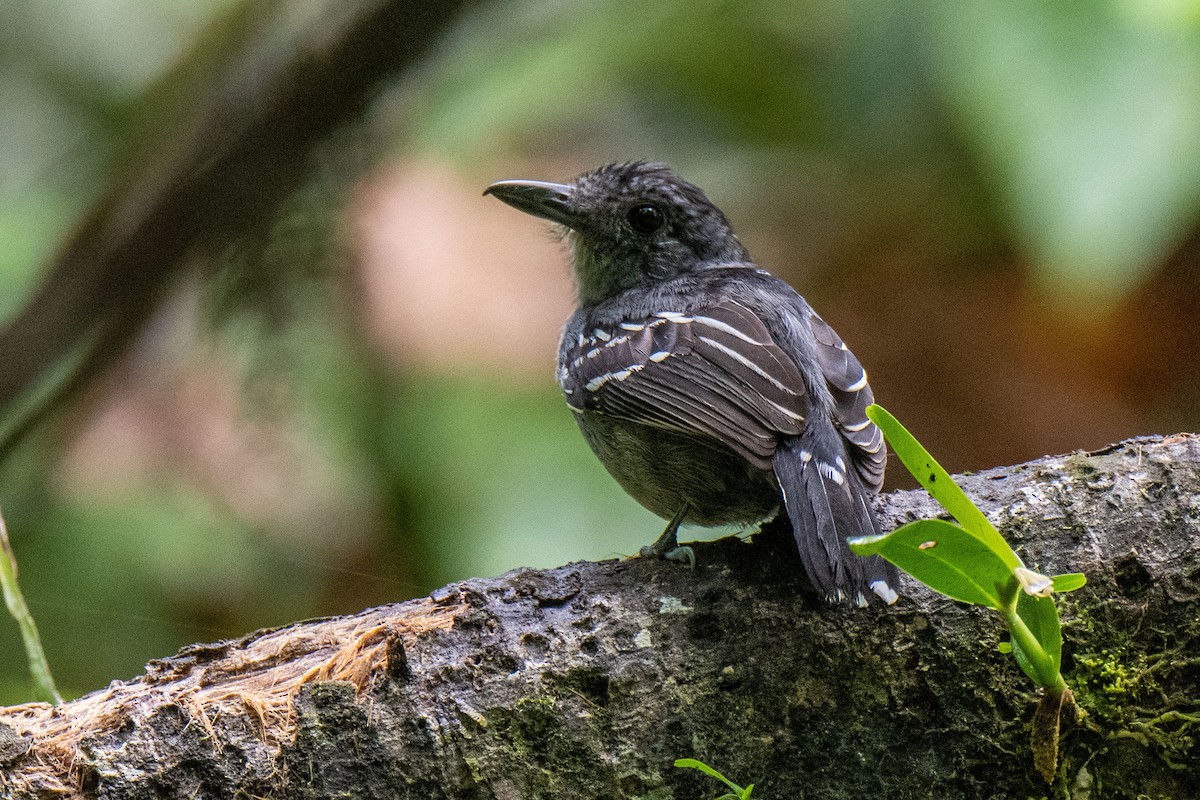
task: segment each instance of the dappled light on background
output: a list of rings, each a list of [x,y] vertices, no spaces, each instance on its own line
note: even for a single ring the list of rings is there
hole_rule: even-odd
[[[91,411],[66,450],[54,480],[68,496],[104,503],[136,502],[137,496],[128,497],[130,486],[153,486],[177,482],[211,498],[216,506],[262,533],[317,554],[350,546],[366,537],[368,524],[362,518],[362,500],[347,482],[345,470],[322,452],[322,442],[302,430],[303,417],[293,388],[276,377],[257,382],[247,403],[245,377],[230,353],[181,353],[146,347],[120,366],[109,379],[101,402]],[[174,303],[163,309],[157,324],[179,327],[195,324],[194,304]],[[195,330],[175,334],[197,336]]]
[[[503,208],[483,197],[481,187],[447,162],[402,162],[387,166],[365,180],[350,211],[355,224],[356,259],[362,284],[362,313],[370,338],[388,355],[398,369],[408,366],[444,373],[480,372],[497,381],[543,385],[551,377],[560,326],[572,309],[573,290],[563,262],[568,249],[543,224],[513,225]]]
[[[1084,316],[1110,310],[1180,243],[1200,208],[1200,100],[1200,22],[1195,3],[1122,3],[946,4],[930,15],[937,75],[966,140],[976,148],[1017,235],[1028,251],[1041,289],[1064,309]]]

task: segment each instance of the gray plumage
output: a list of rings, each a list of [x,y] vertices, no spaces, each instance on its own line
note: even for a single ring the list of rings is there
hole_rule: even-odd
[[[881,488],[886,457],[882,434],[864,415],[873,397],[862,366],[836,334],[789,285],[754,264],[724,215],[698,189],[659,165],[638,162],[600,167],[566,184],[502,180],[486,190],[512,206],[567,227],[580,306],[566,324],[559,349],[558,381],[589,445],[621,486],[644,506],[672,522],[651,551],[676,556],[675,530],[681,522],[708,526],[754,523],[785,509],[810,583],[827,598],[865,605],[869,596],[895,601],[896,571],[879,558],[860,559],[847,548],[846,537],[880,532],[870,501]]]

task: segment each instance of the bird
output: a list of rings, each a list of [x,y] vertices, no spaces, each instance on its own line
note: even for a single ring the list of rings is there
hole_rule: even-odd
[[[519,210],[556,224],[570,246],[578,306],[563,328],[558,351],[557,381],[587,443],[616,482],[644,507],[669,522],[660,537],[640,554],[695,564],[694,550],[678,543],[679,526],[754,525],[786,512],[808,582],[827,601],[866,607],[872,602],[896,602],[897,570],[878,556],[859,557],[848,548],[847,537],[882,533],[871,503],[882,487],[887,452],[882,433],[865,414],[874,397],[864,369],[842,340],[794,288],[753,261],[723,212],[698,188],[659,163],[638,161],[598,166],[567,183],[502,179],[483,191]]]

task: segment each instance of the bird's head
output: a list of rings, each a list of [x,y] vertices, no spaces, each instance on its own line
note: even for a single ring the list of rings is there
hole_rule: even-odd
[[[490,185],[485,192],[520,210],[565,226],[574,252],[574,267],[581,305],[592,306],[629,288],[656,283],[707,266],[745,261],[748,257],[722,212],[696,186],[681,179],[663,165],[637,162],[607,165],[584,173],[568,184],[523,180],[505,180]]]

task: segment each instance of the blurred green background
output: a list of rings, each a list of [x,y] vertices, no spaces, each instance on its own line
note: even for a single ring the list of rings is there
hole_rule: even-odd
[[[591,457],[553,383],[556,332],[572,307],[565,252],[544,225],[479,194],[500,178],[564,179],[603,162],[641,158],[667,161],[723,207],[758,261],[795,284],[868,365],[877,395],[953,470],[977,469],[1108,443],[1130,435],[1200,428],[1200,373],[1195,355],[1200,224],[1200,3],[1189,0],[998,0],[994,2],[670,2],[517,0],[471,5],[416,69],[401,75],[349,134],[327,144],[302,187],[255,242],[231,242],[173,288],[128,351],[0,465],[0,501],[21,566],[22,582],[64,694],[75,695],[139,673],[144,662],[191,642],[422,595],[450,580],[637,552],[663,524],[626,497]],[[68,0],[0,6],[0,316],[17,312],[82,214],[119,178],[118,159],[153,104],[186,101],[162,89],[168,70],[203,64],[213,28],[246,11],[237,0]],[[0,703],[32,697],[15,622],[0,615]],[[296,15],[321,5],[295,0]]]

